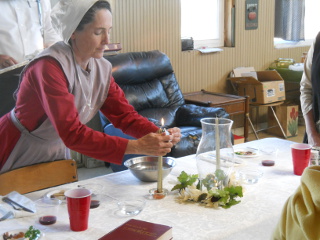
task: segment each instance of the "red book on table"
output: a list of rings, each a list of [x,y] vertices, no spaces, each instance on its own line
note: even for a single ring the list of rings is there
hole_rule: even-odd
[[[141,220],[131,219],[105,235],[98,240],[168,240],[172,239],[172,227],[164,225],[143,221]]]

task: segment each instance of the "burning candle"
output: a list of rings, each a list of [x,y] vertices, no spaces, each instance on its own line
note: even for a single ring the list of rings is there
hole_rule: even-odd
[[[158,176],[157,187],[157,191],[158,193],[162,193],[163,192],[162,183],[162,174],[163,162],[163,158],[164,157],[160,156],[158,158]],[[164,120],[162,117],[161,122],[162,127],[158,130],[159,135],[160,133],[161,135],[164,131],[163,127],[164,125]]]
[[[215,125],[216,123],[215,129],[216,131],[215,132],[216,148],[216,170],[220,169],[220,144],[219,127],[219,120],[216,116],[215,121]]]

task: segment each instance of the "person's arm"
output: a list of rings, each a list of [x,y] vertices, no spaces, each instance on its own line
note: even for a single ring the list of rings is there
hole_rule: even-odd
[[[314,49],[314,43],[313,43],[308,52],[308,54],[304,64],[304,72],[301,81],[300,86],[301,84],[300,88],[301,96],[300,94],[301,108],[304,117],[306,128],[306,132],[308,136],[308,143],[314,146],[320,146],[320,136],[318,132],[317,133],[316,125],[314,119],[314,115],[312,109],[312,103],[313,99],[312,88],[311,75],[312,61]]]
[[[124,133],[133,137],[138,138],[142,137],[149,133],[153,132],[157,132],[159,128],[155,124],[151,122],[146,118],[138,114],[133,107],[127,100],[124,93],[121,88],[117,85],[112,76],[110,80],[110,85],[107,98],[105,102],[100,109],[101,111],[115,127],[121,129]]]
[[[115,82],[112,77],[107,99],[100,110],[113,124],[117,128],[121,129],[123,132],[138,139],[136,140],[129,140],[125,153],[130,154],[160,155],[164,155],[171,151],[172,146],[180,140],[180,130],[176,128],[171,129],[173,135],[168,136],[158,134],[159,127],[155,125],[146,118],[141,116],[134,110],[133,106],[129,104],[122,90]]]
[[[314,43],[310,48],[308,52],[308,54],[305,60],[304,67],[304,71],[301,79],[300,86],[300,90],[301,96],[300,94],[301,107],[303,115],[306,115],[312,108],[312,88],[311,75],[312,61],[314,49]]]

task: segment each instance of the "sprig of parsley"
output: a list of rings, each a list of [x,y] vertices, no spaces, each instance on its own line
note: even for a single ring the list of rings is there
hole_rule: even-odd
[[[198,174],[190,175],[189,176],[186,172],[182,171],[180,175],[177,178],[180,183],[180,184],[175,185],[171,190],[172,191],[176,190],[180,190],[184,189],[188,186],[192,186],[198,179]]]
[[[28,238],[30,239],[28,240],[37,240],[39,238],[41,233],[40,230],[37,229],[32,226],[31,225],[27,231],[26,230],[25,237]]]
[[[237,204],[241,202],[240,200],[236,200],[237,197],[243,197],[242,187],[240,186],[229,186],[231,187],[226,187],[222,190],[218,190],[221,199],[218,201],[224,203],[220,206],[224,208],[229,208],[232,206]]]

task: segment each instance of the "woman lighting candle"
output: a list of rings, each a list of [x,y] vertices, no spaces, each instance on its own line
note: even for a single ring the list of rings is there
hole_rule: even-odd
[[[112,17],[110,4],[104,0],[60,0],[52,10],[52,24],[59,32],[64,41],[60,41],[46,49],[33,59],[25,68],[21,74],[19,87],[16,93],[16,107],[0,119],[0,173],[33,164],[70,158],[70,149],[93,158],[121,165],[125,154],[136,154],[158,156],[163,156],[170,152],[173,145],[180,141],[181,135],[179,128],[169,128],[170,136],[159,135],[157,126],[144,117],[138,114],[125,98],[125,95],[112,76],[112,66],[103,56],[105,48],[110,42],[110,35],[112,27]],[[135,138],[130,140],[105,134],[90,128],[86,125],[99,111],[115,126],[127,134]]]

